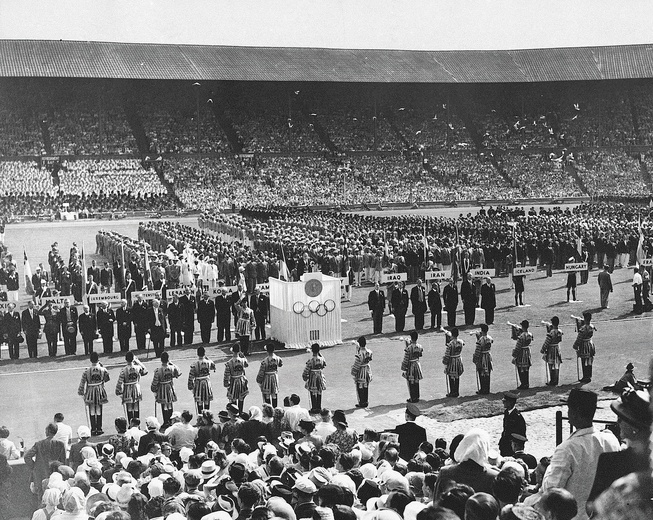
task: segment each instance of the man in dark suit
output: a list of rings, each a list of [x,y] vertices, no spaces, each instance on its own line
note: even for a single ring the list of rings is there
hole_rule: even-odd
[[[426,430],[415,423],[416,418],[422,413],[414,403],[408,403],[406,407],[405,414],[406,422],[397,426],[393,431],[399,435],[399,440],[400,450],[399,454],[402,459],[407,460],[411,460],[419,448],[420,444],[427,440]]]
[[[503,424],[503,429],[499,443],[500,454],[503,456],[513,456],[514,452],[513,450],[512,435],[515,433],[520,435],[526,437],[526,423],[521,413],[516,408],[516,403],[518,398],[518,394],[511,392],[506,392],[503,396],[504,413]]]
[[[373,321],[373,333],[378,334],[382,333],[382,325],[386,302],[385,293],[381,290],[378,282],[376,282],[374,289],[369,293],[368,300],[368,305]]]
[[[443,290],[443,301],[444,307],[447,313],[447,322],[450,329],[456,327],[456,311],[458,304],[458,290],[453,278],[449,278],[448,283]]]
[[[465,320],[465,326],[474,325],[476,304],[477,300],[476,290],[471,273],[467,273],[466,277],[461,284],[460,294],[463,305]]]
[[[200,326],[201,339],[202,343],[210,343],[211,328],[216,310],[214,303],[209,297],[208,291],[203,291],[202,298],[198,301],[197,310],[197,319]],[[227,310],[227,327],[229,324],[229,320],[228,307]]]
[[[108,354],[113,352],[113,340],[114,330],[115,314],[106,301],[102,301],[96,315],[98,329],[103,341],[103,353]]]
[[[269,307],[269,299],[266,295],[261,293],[260,288],[256,287],[252,296],[250,306],[254,312],[255,322],[256,322],[255,335],[255,339],[266,339],[266,335],[265,326],[268,319]]]
[[[151,308],[147,309],[145,318],[156,357],[160,358],[164,350],[167,328],[165,316],[161,308],[158,300],[153,300]]]
[[[109,264],[109,262],[105,262],[104,268],[100,272],[99,279],[95,279],[98,281],[104,292],[111,292],[113,287],[113,272]]]
[[[59,313],[59,319],[64,340],[65,355],[72,355],[76,354],[76,340],[77,332],[78,312],[76,307],[70,305],[70,300],[66,299],[64,302],[64,306]]]
[[[223,288],[215,300],[216,321],[217,331],[217,338],[218,342],[222,342],[223,340],[230,341],[231,337],[230,327],[231,323],[230,319],[231,317],[231,303]]]
[[[121,299],[121,307],[116,312],[117,333],[121,352],[125,352],[129,351],[129,342],[132,332],[132,311],[127,306],[127,299]]]
[[[496,290],[495,286],[491,281],[491,277],[485,277],[485,283],[481,287],[481,308],[483,308],[485,312],[485,323],[488,325],[492,325],[494,321],[494,311],[496,307]]]
[[[3,317],[3,330],[8,344],[10,359],[19,359],[19,336],[21,333],[21,318],[19,313],[15,309],[17,304],[11,302],[6,313]]]
[[[96,261],[92,260],[91,264],[92,265],[87,268],[87,278],[90,284],[90,281],[91,275],[96,283],[100,280],[100,268],[96,265]]]
[[[97,324],[95,316],[90,313],[89,305],[84,305],[82,314],[79,315],[78,322],[80,332],[83,340],[85,355],[88,355],[93,352],[93,342],[96,338]]]
[[[185,288],[185,294],[181,296],[179,300],[182,313],[182,328],[184,336],[184,345],[191,345],[193,342],[195,317],[196,305],[196,296],[192,294],[190,288]]]
[[[598,278],[598,282],[600,289],[600,298],[601,308],[604,309],[610,308],[608,306],[609,293],[613,292],[613,288],[609,271],[609,265],[605,263],[603,271],[599,273]]]
[[[422,284],[422,280],[418,278],[417,284],[411,291],[410,300],[411,298],[412,309],[415,319],[415,330],[421,330],[424,328],[424,316],[427,309],[427,301],[425,288]]]
[[[24,332],[28,350],[28,354],[30,358],[37,358],[37,343],[39,335],[41,331],[41,327],[39,314],[34,307],[34,303],[31,300],[27,302],[29,307],[22,312],[21,321],[22,327]]]
[[[436,280],[432,280],[430,289],[427,295],[428,306],[431,314],[431,329],[435,329],[440,333],[442,330],[442,301],[440,293],[440,285]]]
[[[183,344],[182,333],[182,313],[183,311],[177,295],[173,295],[173,300],[167,307],[167,317],[170,330],[170,347],[174,347],[177,345],[181,346]]]
[[[42,486],[42,481],[50,475],[50,462],[59,460],[62,464],[66,462],[66,448],[63,442],[53,439],[56,433],[58,428],[55,423],[49,423],[45,430],[46,438],[37,442],[25,453],[24,458],[25,464],[31,471],[31,482],[33,482],[35,493],[40,497],[43,491]]]
[[[403,332],[405,328],[405,316],[408,308],[409,298],[408,292],[405,288],[405,282],[400,282],[393,290],[390,299],[391,307],[390,311],[395,316],[395,332]]]
[[[132,321],[134,325],[134,329],[136,338],[137,349],[142,350],[146,348],[146,335],[149,326],[148,319],[148,313],[149,307],[143,300],[140,294],[136,296],[136,300],[133,304],[131,311],[132,311]]]

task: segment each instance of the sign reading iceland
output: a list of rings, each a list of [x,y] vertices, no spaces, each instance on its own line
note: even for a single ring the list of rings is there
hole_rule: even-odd
[[[425,274],[425,278],[427,281],[432,280],[445,280],[451,277],[450,272],[451,271],[426,271]]]
[[[588,264],[585,262],[581,262],[577,263],[566,263],[563,271],[570,272],[584,271],[588,269]]]
[[[146,291],[136,291],[132,292],[132,299],[134,302],[139,294],[144,301],[152,300],[161,298],[161,290],[148,290]]]
[[[381,275],[381,283],[390,283],[402,281],[405,282],[407,281],[407,273],[385,273]]]
[[[535,274],[537,269],[536,266],[528,266],[526,267],[517,267],[513,269],[513,276],[522,276],[530,274]]]
[[[113,303],[120,303],[121,299],[121,293],[102,293],[100,294],[92,294],[88,295],[88,304],[96,304],[105,301],[110,304]]]
[[[492,277],[491,269],[471,269],[470,272],[474,278]]]

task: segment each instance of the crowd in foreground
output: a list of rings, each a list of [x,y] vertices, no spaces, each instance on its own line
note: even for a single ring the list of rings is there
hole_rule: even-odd
[[[115,419],[116,433],[99,443],[91,442],[91,433],[85,425],[77,429],[77,442],[72,443],[72,431],[60,413],[45,430],[46,437],[24,452],[25,462],[32,471],[31,491],[40,498],[42,507],[33,513],[33,520],[55,519],[138,520],[156,519],[185,520],[313,519],[318,520],[502,520],[525,519],[582,520],[586,518],[644,520],[653,515],[649,441],[651,421],[650,393],[627,388],[610,406],[617,416],[617,428],[601,430],[592,424],[598,396],[588,390],[572,389],[567,400],[569,423],[577,430],[550,455],[539,461],[524,451],[526,436],[512,433],[508,449],[495,450],[486,431],[476,427],[451,439],[427,439],[425,430],[415,422],[422,412],[410,402],[405,409],[405,423],[383,433],[366,429],[361,436],[349,426],[345,412],[322,410],[311,416],[295,395],[286,398],[283,407],[253,406],[243,413],[233,403],[216,415],[204,408],[193,423],[192,412],[172,413],[169,426],[161,427],[156,417],[146,417],[143,430],[138,417]],[[20,456],[4,427],[0,431],[0,518],[6,518],[12,483],[8,460]],[[504,430],[516,406],[509,402],[505,412]]]

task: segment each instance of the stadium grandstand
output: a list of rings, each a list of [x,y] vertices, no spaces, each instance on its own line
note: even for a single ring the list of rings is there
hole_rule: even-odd
[[[621,197],[647,201],[651,192],[650,167],[653,142],[653,47],[645,45],[502,51],[389,51],[139,44],[63,41],[2,40],[0,46],[0,150],[4,205],[9,214],[52,218],[64,209],[81,215],[126,211],[189,211],[285,203],[296,205],[415,204],[461,201]]]

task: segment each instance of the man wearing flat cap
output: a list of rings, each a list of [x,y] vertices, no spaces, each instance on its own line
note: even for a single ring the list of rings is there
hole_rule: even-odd
[[[570,492],[576,498],[578,506],[578,513],[574,520],[587,520],[586,505],[592,486],[592,475],[596,474],[599,456],[604,453],[616,452],[620,450],[619,442],[611,431],[598,429],[593,426],[593,419],[597,406],[597,394],[588,390],[573,388],[570,393],[567,402],[569,423],[576,429],[569,438],[561,444],[557,446],[543,479],[540,492],[526,499],[525,503],[531,505],[539,500],[539,495],[552,488],[563,488]]]
[[[427,441],[426,430],[415,423],[416,418],[422,414],[419,408],[413,403],[408,403],[406,407],[405,414],[406,422],[397,426],[392,432],[399,434],[400,451],[399,452],[401,458],[407,461],[414,457],[421,443]]]
[[[519,394],[512,392],[506,392],[503,396],[504,413],[503,424],[503,429],[499,443],[500,454],[503,456],[514,456],[512,445],[512,434],[516,433],[525,437],[526,435],[526,423],[521,413],[516,408],[516,404]]]

